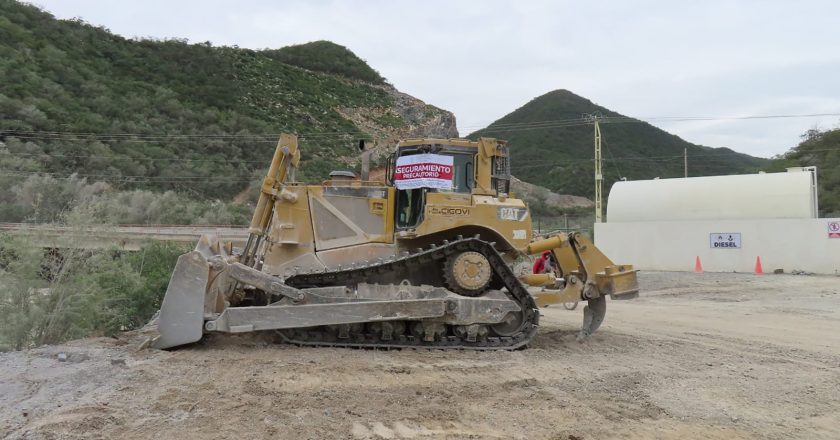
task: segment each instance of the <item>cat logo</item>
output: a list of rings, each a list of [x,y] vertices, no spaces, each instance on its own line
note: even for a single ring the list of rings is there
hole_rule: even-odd
[[[506,207],[498,207],[498,219],[501,220],[516,221],[520,221],[524,220],[527,215],[528,211],[524,208]]]
[[[447,216],[458,216],[456,217],[469,216],[470,214],[470,208],[454,207],[443,207],[431,206],[428,211],[430,215]]]

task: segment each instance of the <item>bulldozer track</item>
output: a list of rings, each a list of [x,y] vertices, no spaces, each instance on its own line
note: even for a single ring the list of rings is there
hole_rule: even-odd
[[[472,251],[481,253],[488,259],[494,272],[506,289],[505,294],[520,306],[523,319],[518,331],[508,336],[489,336],[471,341],[458,336],[448,325],[445,336],[431,341],[409,334],[395,335],[389,340],[382,339],[381,335],[371,332],[364,325],[362,331],[351,334],[346,338],[340,338],[323,327],[277,331],[283,342],[304,346],[320,346],[366,348],[416,348],[470,350],[512,350],[526,346],[537,332],[539,317],[539,311],[534,299],[518,279],[492,244],[475,236],[435,245],[412,254],[406,254],[359,267],[314,273],[292,275],[285,280],[287,284],[298,288],[349,285],[360,282],[369,282],[385,274],[398,273],[413,265],[431,265],[444,262],[448,258],[461,252]]]

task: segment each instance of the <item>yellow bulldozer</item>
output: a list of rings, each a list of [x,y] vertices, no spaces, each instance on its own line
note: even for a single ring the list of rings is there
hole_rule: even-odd
[[[160,336],[153,342],[157,348],[170,348],[199,341],[205,334],[273,331],[281,341],[302,345],[393,348],[408,347],[489,350],[509,350],[526,346],[537,332],[541,306],[587,300],[579,338],[586,338],[600,326],[606,311],[606,296],[624,300],[638,296],[637,276],[631,265],[615,265],[580,233],[558,233],[532,241],[531,217],[527,205],[510,193],[510,151],[505,141],[493,139],[410,139],[399,142],[388,160],[384,179],[369,180],[370,151],[362,151],[362,177],[346,172],[335,172],[320,185],[307,185],[294,181],[300,158],[297,136],[284,134],[280,137],[253,214],[247,241],[241,249],[210,236],[201,237],[195,250],[179,257],[157,320]],[[516,276],[511,264],[520,258],[547,252],[551,262],[547,273]]]

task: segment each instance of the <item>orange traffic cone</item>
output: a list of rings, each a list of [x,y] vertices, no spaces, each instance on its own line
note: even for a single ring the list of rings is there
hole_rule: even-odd
[[[755,265],[755,274],[758,275],[764,274],[763,273],[762,266],[760,258],[760,256],[757,256],[757,257]]]
[[[698,273],[704,273],[699,256],[696,257],[695,266],[695,272]]]

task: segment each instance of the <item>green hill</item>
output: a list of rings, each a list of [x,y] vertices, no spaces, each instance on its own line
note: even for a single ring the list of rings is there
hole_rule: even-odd
[[[769,160],[738,153],[726,148],[712,148],[693,144],[642,121],[630,119],[565,90],[556,90],[536,98],[485,128],[469,135],[469,137],[490,136],[510,140],[513,174],[525,181],[547,187],[556,192],[590,197],[594,195],[594,164],[593,125],[579,122],[583,114],[598,114],[605,117],[607,122],[601,124],[603,167],[605,192],[618,178],[641,179],[676,177],[684,176],[683,151],[688,150],[689,176],[716,175],[756,171]],[[546,123],[545,121],[571,121],[578,121]]]
[[[376,71],[359,58],[351,51],[345,47],[329,41],[317,41],[304,44],[290,46],[275,50],[265,50],[260,53],[285,63],[314,71],[338,75],[375,84],[385,84],[385,79]]]
[[[8,0],[0,1],[0,187],[11,188],[35,173],[66,180],[73,172],[89,181],[102,181],[120,189],[173,190],[191,197],[228,200],[248,187],[270,158],[280,132],[292,132],[303,136],[303,181],[319,181],[333,168],[347,168],[358,138],[388,140],[403,130],[422,132],[427,123],[444,133],[455,128],[451,114],[400,93],[345,47],[322,41],[275,50],[256,51],[234,47],[215,47],[210,43],[190,44],[182,40],[138,40],[125,38],[79,20],[59,20],[36,7]],[[9,190],[0,196],[0,203],[9,197]]]
[[[784,171],[786,167],[807,166],[817,166],[819,207],[820,215],[824,217],[840,217],[840,129],[821,131],[813,128],[802,136],[802,142],[783,155],[773,160],[772,164],[768,167],[768,171]]]

